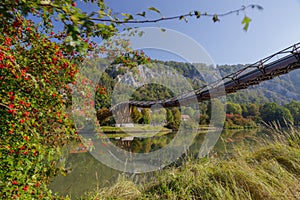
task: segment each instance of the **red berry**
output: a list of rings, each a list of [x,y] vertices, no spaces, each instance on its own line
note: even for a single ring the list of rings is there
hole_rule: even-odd
[[[12,114],[13,116],[16,112],[16,111],[12,109],[11,108],[8,112]]]
[[[18,185],[18,182],[15,180],[14,179],[11,183],[14,185]]]
[[[24,150],[26,147],[24,145],[19,148],[20,150]]]
[[[74,2],[72,2],[72,6],[75,7],[76,5],[76,3]]]
[[[30,186],[24,186],[23,189],[25,191],[27,191],[29,187]]]
[[[40,182],[38,182],[34,185],[37,187],[41,186],[40,185]]]

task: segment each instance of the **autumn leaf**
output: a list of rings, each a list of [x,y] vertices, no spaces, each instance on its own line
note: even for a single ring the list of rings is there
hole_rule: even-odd
[[[160,14],[161,12],[157,9],[154,7],[149,7],[148,10],[154,11]]]
[[[251,19],[249,17],[245,16],[243,19],[242,23],[244,26],[243,28],[246,32],[248,30],[250,22],[251,22]]]

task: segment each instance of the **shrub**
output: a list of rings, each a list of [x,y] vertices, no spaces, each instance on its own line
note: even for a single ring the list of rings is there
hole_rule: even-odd
[[[74,130],[72,127],[72,123],[65,110],[66,106],[66,102],[62,94],[66,94],[71,91],[67,84],[74,81],[74,76],[77,71],[76,66],[69,61],[71,60],[64,56],[64,47],[47,39],[46,36],[37,32],[37,28],[30,21],[19,18],[13,23],[13,26],[4,24],[0,27],[1,31],[0,40],[0,130],[0,192],[0,199],[44,199],[52,195],[47,188],[47,183],[50,177],[58,173],[57,162],[57,156],[59,156],[60,148],[70,140],[70,138],[75,138]]]

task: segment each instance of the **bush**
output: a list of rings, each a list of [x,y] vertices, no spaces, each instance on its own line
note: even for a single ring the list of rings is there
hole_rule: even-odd
[[[50,177],[56,175],[58,171],[57,164],[57,159],[60,153],[60,148],[70,140],[70,138],[75,138],[74,130],[71,122],[65,110],[67,103],[62,94],[68,94],[70,90],[67,84],[73,82],[76,71],[76,66],[63,56],[64,48],[56,43],[52,42],[44,35],[37,33],[37,29],[29,20],[16,19],[12,26],[3,24],[0,28],[1,29],[0,42],[0,83],[0,139],[1,143],[0,148],[0,199],[44,199],[51,196],[51,192],[46,188]]]
[[[256,123],[250,118],[245,118],[240,115],[236,114],[235,115],[231,114],[226,114],[226,118],[225,127],[228,128],[235,126],[250,127],[256,127]]]

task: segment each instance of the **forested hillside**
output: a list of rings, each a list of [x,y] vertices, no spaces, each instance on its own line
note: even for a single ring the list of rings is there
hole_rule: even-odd
[[[300,70],[292,71],[288,74],[280,76],[268,81],[263,82],[258,85],[249,87],[248,89],[239,91],[237,93],[228,95],[227,97],[229,101],[237,103],[251,103],[262,104],[268,102],[275,102],[279,104],[284,104],[289,102],[292,100],[300,101]],[[167,65],[173,67],[178,71],[191,80],[195,87],[198,85],[201,85],[199,79],[203,80],[202,76],[209,74],[209,71],[206,65],[194,64],[200,66],[201,72],[195,71],[195,68],[191,64],[175,62],[166,62]],[[217,67],[219,70],[221,76],[223,77],[247,66],[245,65],[218,65]]]
[[[227,96],[227,100],[236,103],[251,103],[262,104],[268,102],[274,102],[282,105],[292,101],[290,100],[300,101],[300,70],[296,70],[268,81],[263,82],[258,85],[249,87],[249,88]],[[156,64],[149,66],[159,72],[164,71],[163,67],[169,67],[177,71],[174,73],[182,74],[195,90],[207,84],[206,80],[213,80],[212,70],[207,66],[203,64],[193,64],[170,61],[165,62],[159,61],[154,61]],[[133,94],[131,99],[140,100],[154,100],[173,97],[174,95],[171,90],[156,84],[140,87],[136,87],[137,89]],[[107,87],[107,93],[112,93],[114,85],[117,81],[117,77],[125,73],[123,68],[118,68],[118,70],[112,71],[108,69],[106,73],[104,73],[100,81],[102,86]],[[219,73],[223,77],[245,67],[247,65],[218,65]],[[155,77],[154,72],[150,72],[142,66],[139,73],[141,73]],[[126,81],[134,81],[134,78]]]
[[[263,82],[258,85],[247,88],[249,89],[239,91],[234,94],[228,95],[228,100],[233,102],[240,103],[253,103],[262,104],[268,102],[275,102],[279,104],[284,104],[289,102],[292,100],[300,101],[300,70],[296,70],[289,73],[273,79],[268,81]],[[223,65],[218,67],[222,76],[226,74],[231,73],[243,68],[247,65]]]

